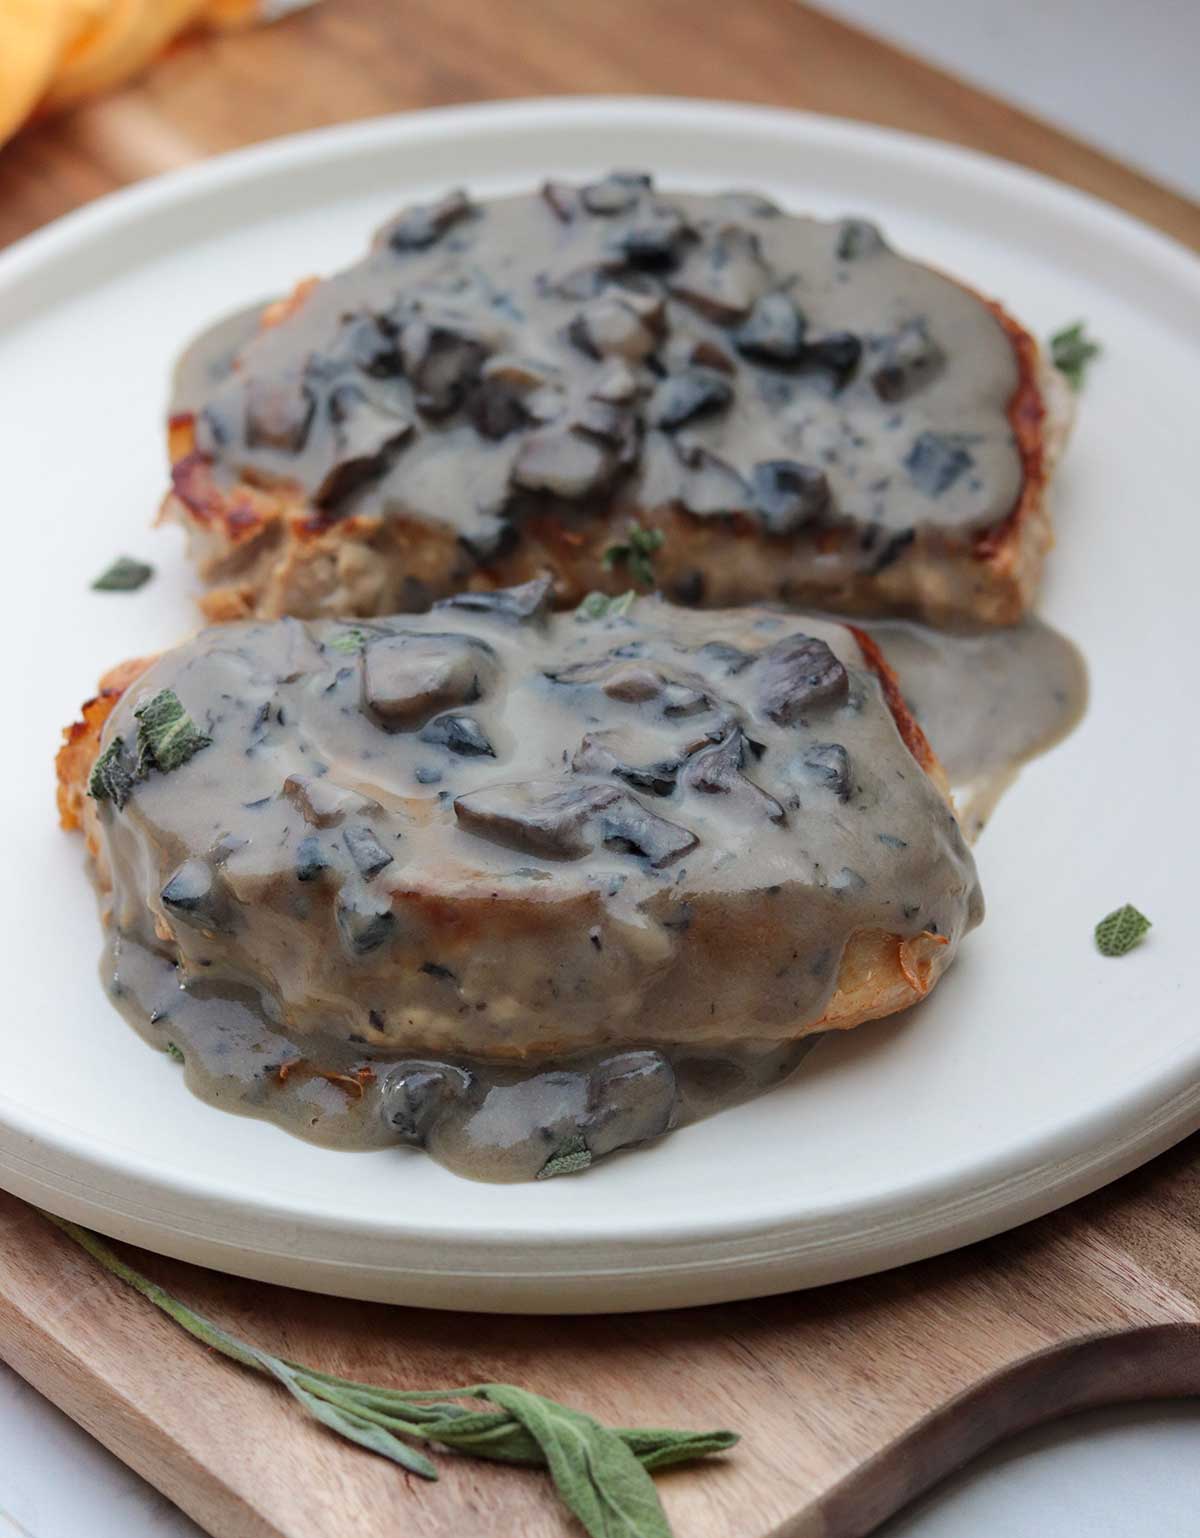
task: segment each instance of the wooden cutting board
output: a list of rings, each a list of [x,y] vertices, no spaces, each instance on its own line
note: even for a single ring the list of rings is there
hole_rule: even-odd
[[[345,1302],[269,1287],[134,1252],[134,1265],[233,1332],[320,1369],[402,1388],[511,1380],[617,1423],[741,1429],[744,1442],[725,1458],[659,1477],[664,1502],[678,1538],[848,1538],[865,1533],[936,1479],[1006,1434],[1071,1410],[1128,1399],[1200,1393],[1200,1138],[1100,1194],[1011,1235],[883,1276],[774,1299],[671,1313],[551,1319],[457,1315]],[[306,1421],[282,1390],[204,1349],[108,1274],[30,1208],[0,1195],[0,1344],[9,1363],[218,1538],[492,1538],[566,1538],[575,1533],[543,1474],[444,1455],[438,1484],[426,1484]]]
[[[621,1424],[731,1425],[746,1437],[731,1457],[661,1477],[664,1501],[680,1538],[845,1538],[866,1532],[923,1488],[1001,1436],[1069,1410],[1124,1399],[1200,1392],[1200,1140],[1071,1210],[976,1248],[875,1279],[772,1300],[678,1313],[593,1319],[487,1319],[345,1303],[269,1288],[143,1255],[136,1262],[163,1284],[240,1334],[323,1369],[403,1387],[510,1379]],[[277,133],[394,110],[476,99],[586,91],[707,95],[822,110],[952,139],[1035,167],[1105,197],[1181,239],[1200,246],[1200,209],[1015,109],[790,0],[744,0],[723,7],[690,0],[326,0],[314,10],[250,35],[186,42],[134,88],[26,133],[0,153],[0,244],[93,197],[149,173]],[[282,1392],[197,1346],[21,1203],[0,1195],[0,1355],[219,1538],[375,1538],[402,1532],[421,1538],[551,1537],[572,1531],[542,1474],[444,1457],[440,1484],[428,1485],[338,1441],[302,1417]]]

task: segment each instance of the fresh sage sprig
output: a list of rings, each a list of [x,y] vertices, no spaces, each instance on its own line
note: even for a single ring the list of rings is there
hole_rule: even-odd
[[[1077,393],[1082,387],[1087,370],[1102,351],[1100,344],[1087,336],[1085,322],[1078,321],[1060,330],[1050,337],[1051,360]]]
[[[618,565],[626,567],[635,582],[647,588],[654,587],[656,582],[653,560],[665,543],[665,535],[661,529],[654,528],[648,529],[635,521],[629,521],[626,541],[612,544],[605,549],[602,559],[606,568],[611,569]]]
[[[740,1438],[730,1431],[693,1432],[661,1428],[610,1428],[581,1412],[514,1385],[487,1383],[449,1389],[397,1390],[340,1378],[276,1356],[226,1332],[127,1264],[96,1233],[46,1212],[46,1218],[121,1281],[133,1288],[191,1335],[232,1360],[277,1380],[308,1413],[330,1430],[424,1478],[438,1478],[434,1464],[400,1437],[478,1457],[547,1468],[561,1498],[593,1538],[671,1538],[670,1529],[649,1472],[730,1449]],[[471,1408],[461,1400],[486,1402],[488,1409]]]

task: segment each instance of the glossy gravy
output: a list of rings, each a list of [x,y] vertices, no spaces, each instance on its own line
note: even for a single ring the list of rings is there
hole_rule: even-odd
[[[939,936],[938,969],[982,912],[972,861],[946,805],[912,758],[850,633],[837,624],[751,610],[700,614],[641,599],[628,614],[600,620],[544,612],[544,588],[454,599],[429,614],[381,623],[243,624],[211,629],[163,658],[119,702],[104,732],[132,766],[141,704],[168,687],[211,741],[176,769],[140,777],[121,804],[100,805],[102,860],[112,884],[106,978],[112,998],[147,1039],[182,1052],[190,1086],[213,1103],[270,1119],[312,1140],[353,1148],[415,1143],[458,1172],[495,1181],[558,1173],[759,1092],[790,1072],[825,1012],[852,935]]]
[[[173,411],[196,414],[196,446],[225,488],[239,479],[301,486],[321,519],[382,515],[454,530],[462,553],[454,587],[520,540],[525,521],[549,507],[562,519],[615,502],[631,514],[673,506],[722,527],[731,517],[782,541],[810,540],[813,577],[832,591],[831,565],[851,574],[879,572],[925,538],[961,549],[1012,512],[1024,474],[1007,411],[1019,379],[1013,343],[989,306],[953,280],[892,250],[872,224],[788,216],[759,195],[659,193],[645,176],[619,174],[578,189],[551,182],[541,193],[475,203],[457,192],[385,224],[365,259],[311,288],[280,323],[250,334],[237,325],[189,355],[177,379]],[[214,349],[239,360],[227,377],[209,367]]]

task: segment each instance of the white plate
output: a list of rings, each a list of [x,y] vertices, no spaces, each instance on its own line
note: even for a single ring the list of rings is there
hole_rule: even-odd
[[[1197,741],[1195,583],[1200,564],[1200,266],[1184,251],[1097,202],[1007,165],[915,138],[780,112],[695,103],[604,100],[503,105],[423,114],[313,134],[231,155],[92,204],[0,257],[0,464],[6,500],[6,862],[0,916],[6,947],[5,1025],[0,1035],[0,1182],[22,1197],[121,1237],[232,1272],[334,1293],[443,1307],[512,1311],[616,1310],[725,1300],[863,1274],[992,1234],[1096,1188],[1200,1126],[1195,897]],[[570,1180],[504,1188],[470,1184],[408,1151],[340,1155],[303,1144],[267,1124],[220,1114],[189,1096],[173,1063],[145,1047],[105,1002],[95,975],[100,936],[79,842],[53,822],[49,759],[103,666],[178,640],[194,618],[179,535],[147,528],[164,481],[162,420],[167,369],[181,343],[213,316],[355,258],[374,223],[400,203],[462,181],[484,194],[627,164],[651,165],[666,185],[756,185],[793,209],[876,216],[899,245],[999,295],[1039,334],[1084,315],[1105,344],[1056,495],[1061,543],[1052,560],[1042,610],[1082,645],[1093,671],[1093,704],[1080,731],[1021,777],[977,849],[990,914],[932,1000],[914,1013],[822,1045],[796,1080],[774,1094]],[[1096,918],[1131,899],[1156,920],[1148,942],[1120,962],[1099,958],[1090,939]],[[92,595],[87,583],[119,551],[149,557],[160,574],[139,596]]]

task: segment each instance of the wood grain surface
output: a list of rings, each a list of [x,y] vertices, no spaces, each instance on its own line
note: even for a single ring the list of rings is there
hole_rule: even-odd
[[[955,78],[791,0],[472,0],[324,0],[315,8],[251,33],[187,38],[139,82],[118,94],[27,130],[0,153],[0,245],[91,198],[152,172],[274,135],[389,112],[476,100],[590,92],[692,95],[786,106],[865,120],[962,143],[1030,166],[1109,200],[1192,245],[1200,245],[1200,208],[1121,164]]]
[[[328,1370],[403,1387],[510,1379],[621,1424],[729,1425],[746,1435],[734,1455],[659,1480],[678,1538],[847,1538],[867,1532],[912,1496],[1001,1436],[1077,1407],[1141,1397],[1200,1392],[1200,1140],[1105,1192],[1013,1235],[882,1277],[775,1299],[686,1312],[570,1320],[445,1315],[336,1301],[274,1289],[144,1255],[135,1262],[204,1312],[270,1348]],[[141,81],[116,96],[30,128],[0,153],[0,244],[92,198],[148,174],[280,133],[392,111],[490,98],[587,92],[685,94],[790,106],[863,119],[960,142],[1026,164],[1105,198],[1185,241],[1200,247],[1200,209],[1041,122],[791,0],[595,0],[325,0],[318,8],[252,34],[186,40]],[[445,1456],[440,1484],[426,1485],[306,1422],[282,1392],[194,1344],[27,1207],[0,1195],[0,1355],[219,1538],[377,1538],[401,1532],[419,1538],[550,1537],[574,1532],[543,1475]]]
[[[273,1351],[331,1372],[400,1387],[512,1380],[619,1424],[727,1426],[744,1432],[744,1442],[721,1460],[660,1476],[659,1485],[678,1538],[858,1538],[939,1477],[1005,1435],[1074,1409],[1129,1399],[1200,1393],[1200,1138],[1073,1208],[1000,1239],[876,1278],[766,1300],[686,1311],[586,1319],[453,1315],[340,1301],[277,1289],[131,1251],[135,1265],[219,1323]],[[544,1474],[444,1455],[438,1484],[424,1483],[306,1421],[282,1390],[198,1346],[26,1206],[0,1195],[0,1342],[9,1363],[219,1538],[485,1538],[494,1534],[563,1538],[578,1532],[559,1507]]]

